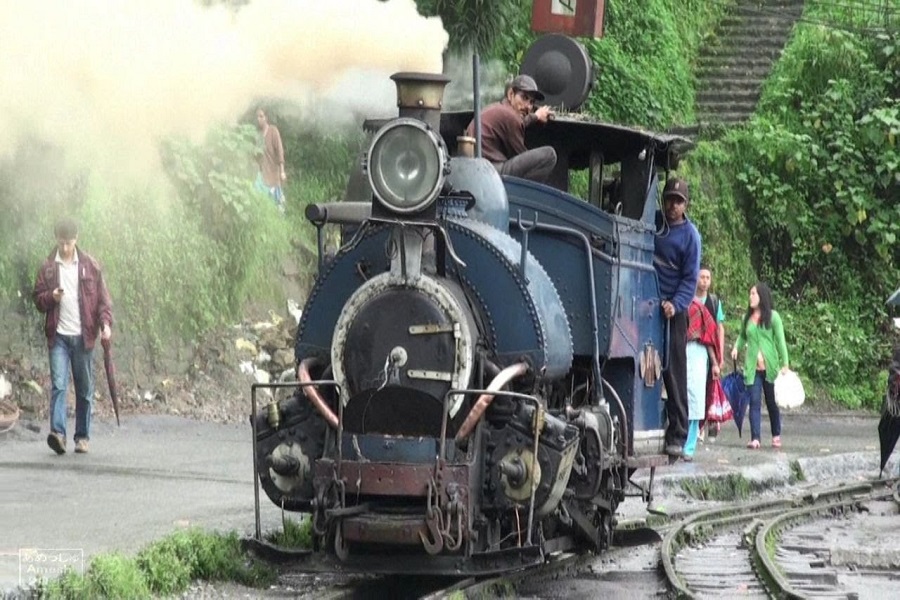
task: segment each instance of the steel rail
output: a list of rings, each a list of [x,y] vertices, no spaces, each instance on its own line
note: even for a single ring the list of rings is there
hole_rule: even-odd
[[[660,553],[660,561],[669,586],[678,598],[695,598],[695,594],[681,577],[675,567],[675,558],[683,546],[710,538],[713,532],[721,530],[725,526],[771,518],[768,522],[763,521],[763,527],[776,522],[783,523],[782,519],[791,515],[796,516],[805,513],[815,514],[839,506],[850,506],[858,503],[872,493],[873,486],[885,485],[885,480],[874,480],[858,484],[837,486],[816,491],[809,491],[793,497],[754,503],[737,503],[699,512],[684,519],[673,527],[664,537]],[[790,595],[793,591],[779,583],[780,573],[766,550],[767,536],[772,535],[772,529],[768,527],[761,542],[759,536],[759,529],[751,549],[752,559],[758,566],[757,574],[761,581],[775,597],[801,598],[806,596]],[[889,497],[892,492],[880,492],[879,497]],[[760,549],[764,550],[765,554],[760,554]]]
[[[732,504],[726,506],[699,512],[685,519],[670,530],[664,538],[660,551],[660,561],[669,586],[679,598],[694,598],[694,595],[679,575],[675,567],[675,559],[679,550],[689,542],[699,540],[704,532],[702,525],[712,525],[726,520],[730,523],[742,522],[750,520],[758,513],[770,510],[777,510],[790,505],[791,500],[783,499],[746,505]]]
[[[508,591],[510,585],[514,586],[518,583],[528,579],[536,578],[557,577],[561,575],[584,567],[590,562],[597,558],[593,555],[587,555],[566,553],[550,561],[537,566],[517,571],[509,572],[488,578],[472,577],[456,582],[444,588],[439,589],[421,597],[420,600],[436,600],[451,597],[476,598],[490,598],[500,596],[499,590]]]
[[[447,586],[420,597],[420,600],[434,600],[452,597],[475,598],[490,598],[508,595],[510,586],[514,587],[524,581],[540,580],[551,578],[557,579],[564,575],[575,573],[586,569],[600,556],[592,552],[564,552],[552,556],[547,562],[539,565],[485,577],[473,576],[454,582]],[[653,519],[657,526],[664,527],[674,519],[685,518],[695,515],[697,511],[690,510],[676,512],[664,519],[660,517]],[[616,529],[616,533],[626,533],[629,529],[629,525],[638,525],[646,521],[642,519],[631,523],[620,522]]]
[[[801,522],[810,520],[823,513],[832,513],[848,509],[855,509],[862,501],[880,500],[891,498],[895,492],[891,487],[895,480],[883,480],[874,482],[866,494],[843,498],[836,501],[800,508],[777,515],[762,524],[756,532],[752,556],[756,563],[759,575],[771,593],[776,597],[792,600],[809,600],[812,596],[796,588],[778,565],[769,549],[770,542],[777,541],[783,531]],[[883,485],[888,489],[876,490],[871,489],[876,485]]]

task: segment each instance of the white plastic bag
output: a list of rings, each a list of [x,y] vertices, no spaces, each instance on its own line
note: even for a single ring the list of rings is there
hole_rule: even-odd
[[[779,408],[788,409],[796,408],[802,405],[805,400],[805,392],[801,380],[796,372],[789,370],[778,375],[774,383],[774,387],[775,401]]]

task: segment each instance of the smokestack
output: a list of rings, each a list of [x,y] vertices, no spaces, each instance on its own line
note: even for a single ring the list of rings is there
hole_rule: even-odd
[[[396,83],[399,112],[399,116],[419,119],[429,125],[436,133],[440,134],[440,117],[444,88],[450,82],[450,78],[442,74],[407,72],[400,72],[390,77]]]

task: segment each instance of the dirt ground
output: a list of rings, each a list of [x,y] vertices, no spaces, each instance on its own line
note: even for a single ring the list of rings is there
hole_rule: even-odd
[[[165,414],[221,423],[245,421],[250,412],[250,388],[252,383],[274,380],[293,366],[293,343],[297,320],[285,309],[283,317],[270,310],[264,320],[248,321],[208,333],[204,338],[184,347],[170,349],[167,361],[148,360],[146,351],[114,337],[113,359],[121,415],[138,414]],[[50,379],[46,344],[37,327],[23,317],[12,315],[15,326],[0,334],[0,400],[5,401],[6,410],[0,410],[0,431],[14,406],[19,410],[19,421],[42,423],[48,418]],[[94,419],[113,420],[114,414],[104,367],[103,351],[98,343],[94,354],[95,372]],[[74,390],[70,383],[69,396],[69,413],[74,414]]]

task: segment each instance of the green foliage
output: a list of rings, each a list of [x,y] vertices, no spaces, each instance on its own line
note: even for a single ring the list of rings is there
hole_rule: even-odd
[[[640,3],[610,2],[606,4],[607,17],[604,37],[585,41],[586,45],[598,70],[598,79],[587,105],[588,112],[608,121],[652,128],[662,128],[677,123],[692,123],[695,82],[691,69],[703,36],[722,14],[727,5],[719,2],[656,0]]]
[[[507,13],[504,34],[496,40],[492,47],[485,56],[502,62],[509,73],[518,74],[524,54],[532,42],[540,36],[531,30],[531,16],[532,0],[511,0],[511,4],[516,5],[515,9]]]
[[[137,555],[136,563],[146,577],[149,588],[156,594],[172,594],[184,590],[193,580],[200,579],[210,581],[227,580],[249,585],[261,585],[272,577],[261,565],[247,562],[240,549],[240,543],[236,533],[222,534],[206,532],[198,529],[177,532],[149,546]]]
[[[850,407],[877,406],[881,396],[874,375],[887,356],[884,300],[895,287],[900,225],[900,155],[896,144],[900,128],[900,57],[897,28],[880,33],[858,31],[862,25],[873,26],[871,15],[849,14],[837,7],[821,8],[810,16],[842,25],[844,29],[800,24],[764,92],[757,116],[746,128],[731,133],[725,144],[731,149],[740,206],[748,227],[751,258],[760,278],[769,281],[779,298],[794,366],[812,381],[815,389]]]
[[[173,535],[143,550],[136,558],[137,565],[146,576],[147,583],[150,589],[159,594],[169,595],[186,588],[190,583],[196,560],[189,540],[184,536]]]
[[[241,550],[239,537],[235,532],[223,534],[204,532],[200,530],[192,530],[187,533],[194,551],[194,566],[193,577],[208,580],[231,580],[247,585],[259,587],[265,585],[271,581],[273,574],[266,566],[248,560]]]
[[[214,314],[233,317],[237,315],[244,302],[253,297],[273,298],[275,293],[269,268],[278,263],[287,245],[287,231],[279,222],[272,202],[252,186],[257,172],[253,159],[261,142],[255,129],[247,125],[233,127],[220,127],[212,130],[203,145],[196,145],[187,140],[170,140],[164,149],[165,162],[188,210],[197,216],[205,233],[216,245],[215,254],[206,257],[218,274],[224,275],[217,290],[218,309]],[[260,210],[261,204],[270,210]]]
[[[133,560],[118,554],[99,555],[93,558],[87,572],[82,576],[70,570],[57,579],[43,585],[36,591],[38,597],[50,600],[135,599],[177,594],[185,590],[193,580],[230,581],[249,586],[262,587],[269,585],[275,577],[271,569],[247,558],[240,549],[240,542],[236,533],[221,534],[192,529],[177,532],[145,548]]]
[[[38,591],[38,596],[50,600],[91,600],[99,598],[114,600],[135,600],[152,597],[143,574],[134,561],[119,554],[108,554],[96,556],[83,576],[77,574],[70,570],[66,571],[63,576],[51,582]]]
[[[752,493],[763,491],[768,487],[765,482],[754,482],[747,479],[742,474],[729,474],[719,477],[687,478],[682,481],[681,486],[683,490],[689,497],[699,500],[731,501],[740,500],[745,500],[750,497]]]
[[[688,122],[693,118],[694,84],[692,65],[704,35],[727,7],[726,3],[697,0],[650,0],[642,3],[606,2],[605,34],[600,39],[582,39],[599,73],[596,84],[583,110],[604,120],[653,128]],[[531,30],[532,0],[417,0],[421,14],[441,16],[446,30],[450,33],[450,49],[454,51],[477,48],[484,57],[500,60],[510,73],[518,73],[525,50],[539,36]]]
[[[810,297],[800,297],[790,304],[790,311],[779,311],[783,318],[792,367],[803,375],[805,391],[813,400],[827,398],[847,408],[878,408],[884,393],[884,380],[875,376],[878,364],[888,357],[890,348],[887,343],[879,343],[873,333],[872,323],[860,320],[860,307],[852,301],[829,302]]]
[[[748,252],[750,233],[734,192],[732,172],[728,165],[732,151],[723,141],[700,142],[679,170],[679,175],[685,177],[690,183],[691,202],[687,213],[702,235],[702,262],[711,268],[713,276],[712,290],[720,297],[727,321],[742,318],[747,304],[747,292],[757,278],[751,266]]]
[[[29,144],[18,148],[15,154],[0,161],[0,260],[0,299],[27,314],[32,306],[30,298],[38,266],[55,244],[52,233],[55,219],[59,215],[78,211],[83,204],[87,178],[81,174],[71,175],[58,167],[63,161],[60,150],[39,140],[31,140]]]
[[[449,46],[450,51],[474,49],[483,54],[488,54],[506,39],[511,30],[516,30],[526,9],[530,19],[530,1],[516,0],[418,0],[417,4],[420,14],[427,16],[440,16],[444,26],[450,37]]]
[[[153,359],[173,336],[187,340],[219,324],[237,319],[246,301],[275,302],[282,293],[276,274],[283,256],[290,252],[290,227],[267,198],[254,190],[256,134],[252,128],[223,126],[213,130],[202,144],[180,139],[164,142],[161,161],[174,186],[155,175],[142,182],[114,182],[99,175],[44,167],[49,176],[22,179],[14,186],[0,183],[0,206],[11,217],[0,222],[0,279],[6,302],[18,303],[22,311],[36,316],[29,300],[37,267],[53,248],[53,224],[60,215],[73,215],[80,223],[79,246],[100,261],[113,298],[117,330],[136,343],[146,343]],[[54,147],[35,144],[37,156],[25,153],[1,164],[2,172],[25,173],[41,158],[53,157]]]
[[[300,278],[305,289],[310,287],[316,272],[317,262],[316,231],[305,218],[305,209],[308,204],[341,201],[353,166],[358,164],[367,138],[362,129],[339,126],[323,129],[320,123],[327,119],[334,119],[332,114],[297,116],[297,107],[285,102],[269,102],[264,106],[270,121],[278,126],[284,144],[287,176],[284,190],[287,201],[286,219],[290,228],[291,246],[301,251]]]
[[[35,587],[35,597],[48,600],[75,600],[88,597],[85,587],[86,583],[84,576],[77,573],[71,569],[67,569],[58,578],[50,582],[38,581]]]
[[[738,160],[745,165],[738,176],[748,194],[746,209],[757,240],[763,236],[769,244],[758,244],[759,252],[755,259],[765,277],[776,280],[777,286],[795,294],[808,287],[824,297],[855,297],[866,301],[882,297],[893,282],[884,280],[896,258],[896,243],[900,227],[900,153],[896,147],[900,128],[900,53],[894,52],[900,38],[896,35],[867,36],[819,27],[802,27],[795,36],[761,101],[761,117],[735,139],[736,147],[744,150]]]
[[[305,549],[312,548],[312,522],[309,517],[305,517],[299,521],[288,519],[283,520],[283,530],[275,532],[268,536],[269,541],[279,546],[287,548],[300,548]]]
[[[163,341],[171,336],[189,337],[220,321],[228,313],[222,314],[222,285],[213,260],[219,249],[217,244],[204,234],[199,218],[180,203],[174,202],[151,190],[141,193],[117,193],[104,187],[100,181],[92,180],[86,193],[86,202],[80,218],[83,233],[79,237],[79,245],[100,260],[113,299],[117,330],[128,335],[143,336],[154,351],[162,352]]]
[[[488,586],[479,588],[479,594],[474,597],[478,600],[494,600],[518,597],[516,588],[512,581],[506,578],[501,577],[491,582]],[[462,591],[457,591],[450,595],[450,600],[464,600],[471,597]]]
[[[324,132],[315,124],[303,119],[291,119],[283,118],[278,121],[284,144],[288,173],[287,190],[292,201],[296,200],[296,214],[302,217],[304,207],[310,203],[340,201],[352,167],[357,164],[366,140],[365,134],[360,129],[330,129]],[[277,107],[270,110],[277,115]]]
[[[146,584],[142,573],[132,560],[118,554],[97,556],[92,562],[85,576],[88,583],[86,587],[90,597],[97,598],[122,599],[131,599],[149,597]]]

